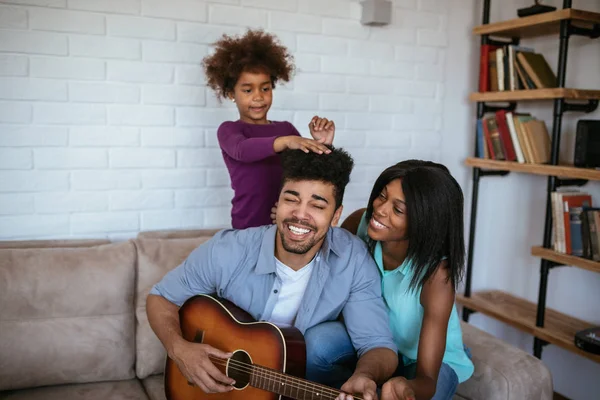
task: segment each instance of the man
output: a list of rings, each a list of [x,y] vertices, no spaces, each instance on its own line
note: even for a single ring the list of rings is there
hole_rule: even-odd
[[[220,372],[209,359],[209,355],[223,359],[232,356],[207,345],[188,342],[182,338],[177,308],[193,295],[216,293],[251,314],[255,319],[268,321],[282,326],[293,325],[304,334],[307,347],[307,378],[328,384],[336,366],[320,365],[319,349],[327,346],[327,330],[343,326],[337,319],[341,313],[354,348],[359,358],[354,371],[340,389],[346,393],[362,393],[364,399],[375,399],[377,383],[383,383],[395,371],[398,362],[397,348],[392,339],[386,310],[381,294],[381,282],[377,267],[362,241],[345,230],[331,227],[337,224],[342,212],[342,199],[354,162],[344,150],[332,148],[331,154],[321,155],[293,150],[282,153],[283,181],[274,225],[240,230],[224,230],[193,251],[182,264],[167,274],[151,291],[147,301],[147,314],[152,328],[184,375],[207,393],[231,391],[233,380]],[[353,397],[340,395],[339,400]]]

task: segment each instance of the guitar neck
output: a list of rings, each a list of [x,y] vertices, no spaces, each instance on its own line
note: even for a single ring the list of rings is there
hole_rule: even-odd
[[[298,400],[335,400],[341,392],[332,388],[303,379],[288,375],[266,368],[254,364],[249,383],[252,386],[290,398]]]

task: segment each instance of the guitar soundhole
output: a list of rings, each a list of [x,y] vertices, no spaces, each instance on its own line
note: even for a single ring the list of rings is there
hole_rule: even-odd
[[[226,375],[235,380],[234,388],[240,390],[245,388],[249,385],[252,368],[252,361],[249,354],[243,350],[236,350],[231,358],[228,360],[226,368]]]

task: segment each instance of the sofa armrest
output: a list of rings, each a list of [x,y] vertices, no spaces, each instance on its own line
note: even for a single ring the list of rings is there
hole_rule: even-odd
[[[464,343],[471,350],[472,358],[475,368],[473,376],[468,380],[459,385],[457,393],[461,398],[472,400],[484,399],[489,400],[536,399],[544,400],[553,398],[553,385],[551,373],[542,361],[527,353],[467,323],[461,322],[462,326]]]

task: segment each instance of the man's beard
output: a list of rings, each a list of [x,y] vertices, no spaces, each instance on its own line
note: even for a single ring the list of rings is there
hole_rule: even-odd
[[[287,242],[283,229],[288,229],[287,226],[289,223],[299,226],[303,226],[307,228],[312,230],[312,232],[316,232],[316,227],[304,223],[300,223],[297,219],[287,219],[282,222],[283,228],[279,232],[281,241],[283,246],[284,250],[290,253],[297,254],[305,254],[313,248],[325,235],[323,235],[320,237],[313,236],[312,240],[305,243],[295,242]]]

